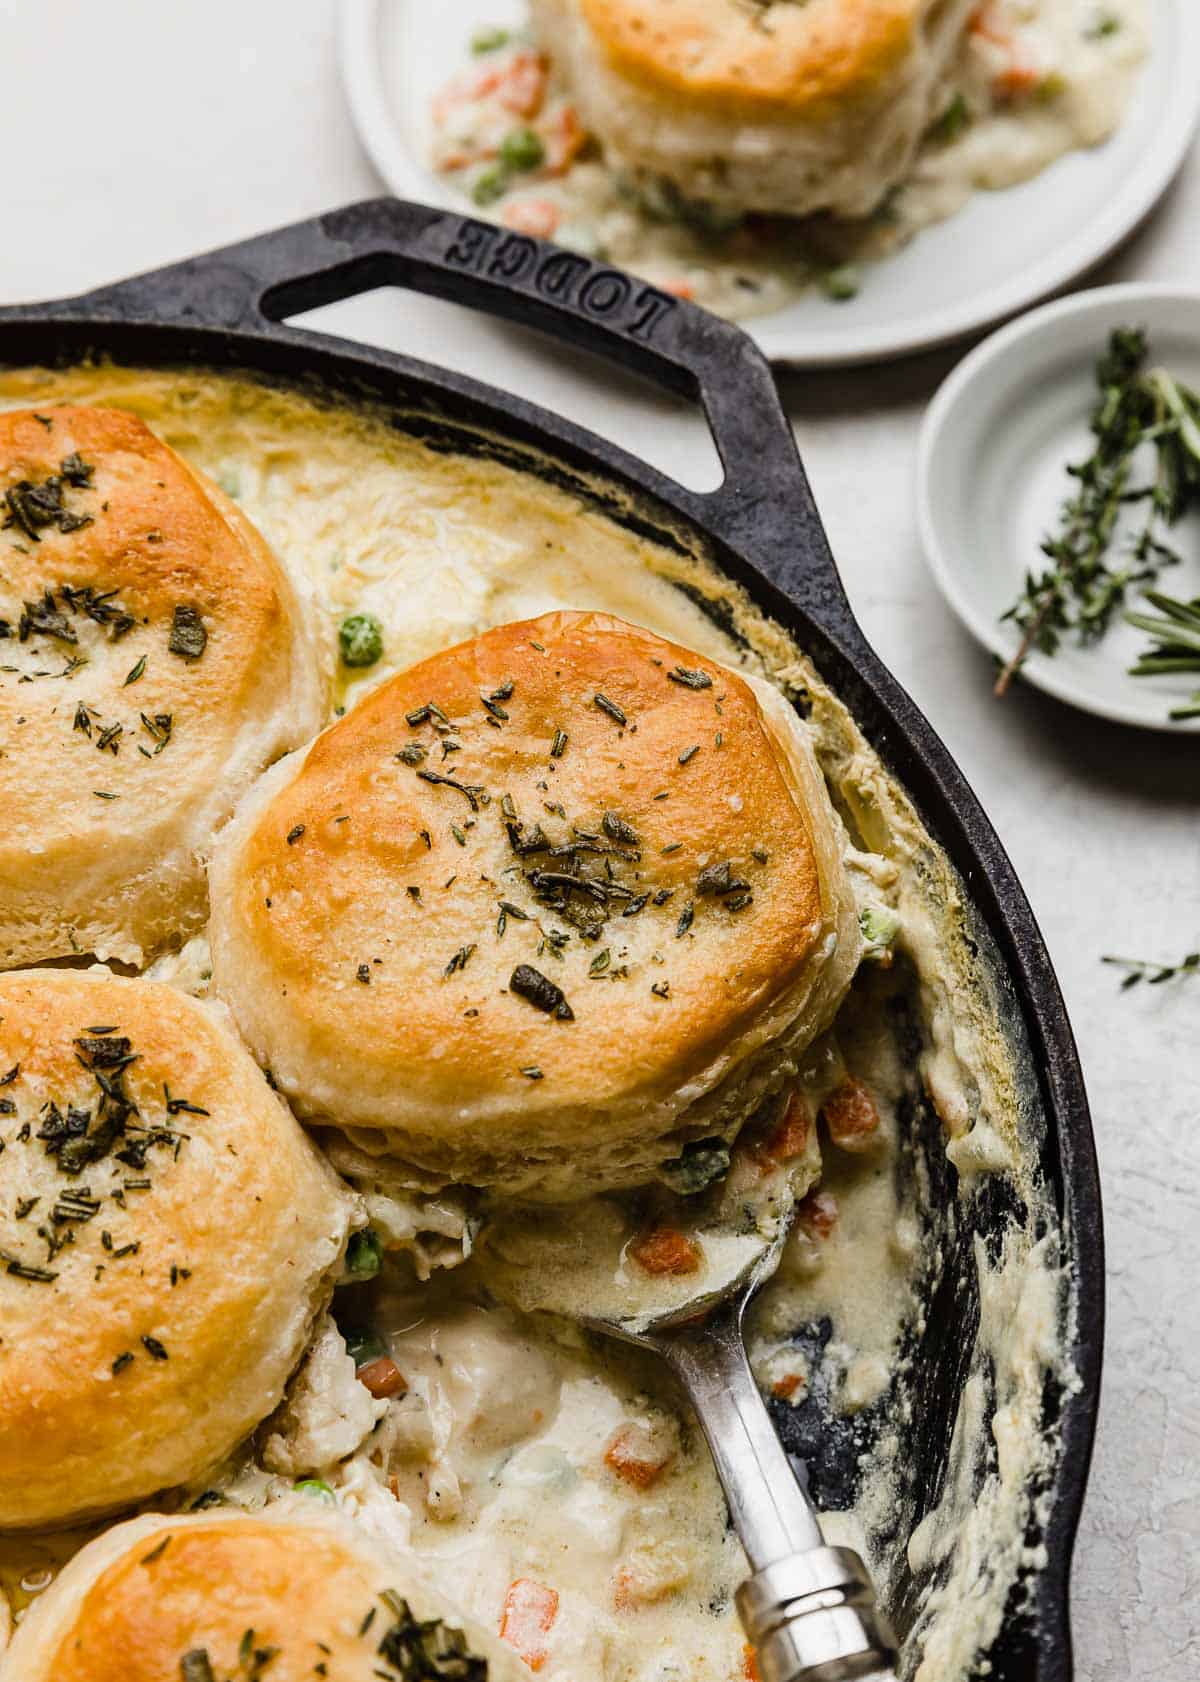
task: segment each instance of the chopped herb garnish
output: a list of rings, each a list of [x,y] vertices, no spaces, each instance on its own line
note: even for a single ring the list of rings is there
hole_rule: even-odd
[[[688,902],[681,913],[676,926],[675,935],[677,939],[682,938],[689,931],[693,924],[695,908],[693,902]]]
[[[296,825],[287,833],[286,842],[289,846],[295,845],[305,832],[305,825],[301,823]]]
[[[156,1338],[147,1334],[142,1336],[141,1341],[148,1353],[156,1360],[164,1361],[168,1359],[168,1353],[164,1345]]]
[[[412,767],[422,764],[427,756],[427,749],[419,743],[413,742],[408,744],[397,753],[396,758],[402,762]]]
[[[66,535],[92,524],[92,516],[78,514],[67,509],[63,500],[64,485],[69,484],[75,487],[88,484],[87,478],[68,477],[60,472],[39,482],[24,479],[10,487],[5,494],[4,502],[8,510],[4,528],[17,527],[31,542],[40,543],[40,530],[53,527]],[[78,461],[77,457],[67,457],[67,463]]]
[[[730,861],[725,861],[708,866],[697,877],[696,889],[699,895],[721,896],[748,890],[750,884],[734,875]]]
[[[551,748],[551,756],[555,758],[561,758],[568,744],[569,737],[567,733],[560,729],[556,729]]]
[[[84,462],[77,452],[73,452],[61,460],[60,473],[63,479],[73,487],[80,488],[90,486],[93,478],[94,470],[93,466]]]
[[[417,1621],[405,1600],[394,1590],[385,1590],[380,1598],[393,1620],[383,1634],[377,1652],[404,1682],[488,1682],[488,1660],[469,1652],[463,1632],[438,1620]]]
[[[625,713],[620,706],[601,692],[596,692],[593,697],[594,704],[620,725],[625,726],[628,721]]]
[[[574,1013],[561,990],[555,983],[528,964],[519,964],[510,975],[509,986],[511,991],[531,1003],[537,1009],[562,1021],[574,1021]]]
[[[369,984],[371,980],[370,967],[368,963],[363,962],[358,965],[356,972],[356,978],[360,983]]]
[[[467,800],[473,812],[478,811],[480,803],[479,796],[483,791],[480,785],[469,786],[451,777],[426,769],[419,769],[416,774],[420,779],[434,785],[447,786],[462,794]]]
[[[134,1362],[135,1357],[132,1351],[124,1351],[112,1361],[111,1370],[113,1376],[117,1376]]]
[[[686,766],[701,750],[699,745],[695,745],[682,752],[678,757],[678,763],[682,766]]]
[[[463,970],[476,948],[475,942],[459,948],[453,955],[444,969],[444,976],[448,977],[459,971]]]
[[[604,833],[609,839],[631,846],[637,846],[640,838],[634,829],[614,812],[606,811],[603,816],[602,825]]]
[[[180,1661],[181,1682],[217,1682],[206,1649],[193,1649],[183,1655]]]
[[[695,690],[701,690],[711,688],[713,683],[712,677],[705,671],[698,669],[689,669],[677,665],[667,674],[669,679],[676,684]]]
[[[141,679],[145,672],[147,664],[147,656],[142,656],[131,669],[124,681],[123,687],[136,683]]]
[[[199,611],[196,607],[184,604],[175,605],[168,641],[168,652],[190,661],[200,660],[207,646],[208,634]]]
[[[540,1080],[544,1078],[542,1069],[535,1065],[520,1067],[519,1073],[531,1080]]]

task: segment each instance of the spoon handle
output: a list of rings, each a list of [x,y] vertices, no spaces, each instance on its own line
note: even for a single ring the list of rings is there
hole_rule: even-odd
[[[862,1561],[850,1550],[825,1546],[813,1506],[796,1477],[773,1426],[749,1366],[742,1337],[740,1304],[734,1303],[698,1324],[661,1331],[651,1339],[683,1384],[705,1434],[737,1531],[754,1572],[737,1594],[738,1611],[757,1654],[761,1682],[894,1682],[895,1645],[887,1625],[875,1607],[872,1585]]]

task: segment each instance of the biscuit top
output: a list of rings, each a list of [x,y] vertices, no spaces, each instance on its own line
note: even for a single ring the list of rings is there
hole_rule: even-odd
[[[59,1522],[82,1512],[103,1510],[204,1472],[276,1405],[343,1252],[353,1205],[218,1013],[164,984],[118,979],[106,973],[41,970],[0,975],[0,1527]]]
[[[270,774],[232,824],[212,871],[214,976],[251,1043],[301,1110],[349,1125],[404,1130],[415,1162],[474,1182],[495,1178],[507,1160],[660,1135],[686,1106],[750,1051],[826,962],[834,910],[824,899],[812,828],[833,822],[823,785],[800,787],[792,755],[750,684],[734,672],[636,627],[600,614],[563,612],[500,627],[425,661],[383,684],[298,758]],[[778,697],[789,737],[804,729]]]
[[[735,0],[577,0],[583,20],[616,70],[653,88],[720,105],[744,105],[760,112],[776,107],[789,112],[868,95],[920,41],[919,24],[930,0],[818,0],[739,3]]]
[[[470,1625],[418,1581],[410,1564],[337,1515],[307,1517],[292,1508],[273,1517],[215,1513],[172,1518],[156,1515],[131,1521],[98,1538],[74,1559],[26,1619],[8,1656],[24,1682],[248,1682],[377,1682],[409,1682],[415,1676],[448,1682],[520,1682],[526,1667],[496,1638]]]
[[[137,962],[143,925],[171,919],[164,903],[104,906],[141,873],[186,872],[249,773],[319,727],[319,685],[291,585],[261,537],[238,510],[130,413],[110,409],[64,406],[0,414],[0,804],[6,815],[0,842],[0,964],[90,950],[91,925],[108,917],[128,927],[101,950]],[[61,914],[81,928],[75,944],[58,924]],[[164,902],[180,883],[168,879],[159,891]]]

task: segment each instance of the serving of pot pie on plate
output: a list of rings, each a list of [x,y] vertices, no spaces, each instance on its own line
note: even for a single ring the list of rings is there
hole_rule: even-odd
[[[432,96],[425,149],[441,187],[514,233],[552,240],[587,257],[621,265],[667,291],[736,319],[751,319],[786,347],[786,314],[812,292],[840,305],[890,286],[878,264],[986,194],[1028,183],[1071,154],[1098,148],[1123,128],[1160,14],[1148,0],[804,0],[531,0],[497,18],[482,4],[460,23],[457,69]],[[370,144],[378,120],[360,85],[366,72],[348,55],[351,96]],[[1060,235],[1072,218],[1069,199],[1055,215],[1050,184],[1037,217]],[[395,49],[422,63],[429,57],[410,28]],[[829,335],[852,335],[855,309],[836,322],[825,309]],[[992,282],[964,253],[963,275]],[[1180,114],[1177,166],[1190,114]],[[803,316],[806,343],[821,321]],[[387,176],[391,151],[373,146]],[[1001,201],[988,237],[1005,226]],[[1115,161],[1109,192],[1129,165]],[[1010,217],[1029,215],[1015,194]]]
[[[163,1682],[327,1675],[660,1682],[681,1670],[703,1682],[751,1675],[731,1595],[747,1572],[703,1440],[672,1387],[636,1350],[592,1340],[579,1319],[703,1295],[752,1246],[796,1223],[748,1326],[751,1361],[781,1425],[835,1446],[809,1455],[827,1533],[866,1553],[878,1583],[915,1572],[905,1660],[922,1682],[963,1678],[995,1633],[1024,1555],[1033,1492],[1057,1452],[1042,1413],[1046,1384],[1063,1379],[1060,1263],[1052,1230],[1013,1217],[972,1262],[979,1308],[960,1353],[1008,1420],[1004,1461],[994,1462],[980,1392],[964,1389],[961,1466],[930,1510],[911,1478],[914,1349],[959,1196],[989,1184],[1043,1208],[998,1001],[951,870],[890,775],[797,646],[704,558],[631,530],[561,483],[408,438],[385,416],[230,377],[93,366],[0,375],[40,512],[0,530],[0,587],[14,607],[13,660],[0,663],[0,773],[30,720],[38,753],[71,769],[61,813],[26,780],[21,824],[36,875],[41,810],[75,939],[32,960],[28,948],[52,922],[11,873],[3,908],[14,957],[0,976],[0,1637],[2,1682],[112,1675]],[[162,825],[90,856],[77,823],[92,761],[108,770],[106,824],[130,801]],[[126,456],[140,498],[179,494],[117,546]],[[162,751],[140,725],[137,690],[148,684],[174,721]],[[101,866],[112,885],[87,923],[70,897]],[[167,893],[154,850],[188,863]]]

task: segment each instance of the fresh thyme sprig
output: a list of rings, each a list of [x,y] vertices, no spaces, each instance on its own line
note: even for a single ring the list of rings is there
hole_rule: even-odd
[[[1187,602],[1156,591],[1146,591],[1145,598],[1160,612],[1158,617],[1146,613],[1130,612],[1124,616],[1129,624],[1148,633],[1153,640],[1150,647],[1129,670],[1134,677],[1169,675],[1174,676],[1200,672],[1200,598]],[[1169,716],[1173,721],[1200,717],[1200,690],[1196,690],[1185,704],[1171,709]]]
[[[1074,632],[1082,646],[1101,640],[1132,586],[1153,583],[1163,568],[1181,559],[1160,533],[1200,504],[1200,398],[1162,367],[1146,368],[1150,348],[1144,330],[1118,327],[1095,371],[1099,394],[1090,422],[1096,446],[1090,458],[1067,467],[1079,488],[1062,506],[1060,532],[1044,539],[1041,548],[1050,563],[1041,573],[1028,572],[1022,594],[1002,617],[1022,630],[1021,643],[996,680],[995,694],[1002,697],[1032,650],[1054,655],[1066,633]],[[1145,521],[1127,546],[1122,565],[1108,564],[1123,508],[1134,503],[1146,504]],[[1135,454],[1145,444],[1153,447],[1157,459],[1153,479],[1145,485],[1130,485]]]
[[[1121,990],[1127,990],[1143,982],[1154,986],[1197,973],[1200,969],[1200,952],[1192,952],[1173,965],[1149,960],[1131,959],[1114,956],[1106,956],[1101,960],[1106,964],[1122,968],[1127,972],[1121,983]]]

